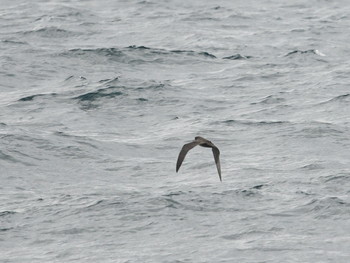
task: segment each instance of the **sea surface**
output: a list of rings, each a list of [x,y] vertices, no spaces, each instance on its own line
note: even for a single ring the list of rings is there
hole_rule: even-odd
[[[350,3],[346,0],[275,1],[183,0],[151,1],[129,0],[46,1],[0,0],[0,263],[70,262],[106,262],[129,263],[137,262],[192,263],[218,262],[265,263],[317,262],[348,263],[350,259]],[[177,174],[174,167],[182,145],[193,140],[195,136],[202,136],[212,141],[220,150],[223,182],[219,180],[211,149],[198,147],[190,151]]]

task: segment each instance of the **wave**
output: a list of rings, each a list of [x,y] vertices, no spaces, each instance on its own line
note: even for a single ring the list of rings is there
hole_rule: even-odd
[[[169,54],[184,54],[190,56],[201,56],[211,58],[216,58],[216,56],[212,54],[205,51],[198,51],[200,52],[189,50],[171,50],[152,48],[144,46],[139,46],[131,45],[133,46],[129,46],[128,49],[139,50],[148,52],[154,54],[166,55]]]
[[[343,184],[344,185],[350,182],[350,180],[349,173],[338,173],[340,174],[325,176],[324,178],[324,182],[327,183]]]
[[[31,101],[38,97],[52,96],[56,96],[58,94],[56,93],[51,93],[49,94],[37,94],[24,97],[19,99],[18,101],[26,102],[27,101]]]
[[[326,101],[319,103],[320,104],[324,104],[332,102],[344,102],[348,103],[350,100],[350,93],[346,93],[348,94],[344,94],[336,96]]]
[[[252,58],[252,56],[245,56],[240,54],[236,54],[234,55],[229,56],[227,57],[223,57],[223,59],[234,60],[244,60]]]
[[[144,46],[136,46],[134,45],[123,48],[118,48],[114,47],[108,48],[84,49],[78,48],[69,50],[60,54],[67,56],[73,55],[78,57],[97,56],[109,59],[115,61],[128,64],[140,63],[159,62],[165,62],[169,63],[169,59],[174,60],[178,59],[182,63],[184,58],[183,56],[203,58],[216,59],[216,56],[208,52],[204,51],[180,50],[168,50],[164,49],[152,48]]]
[[[310,54],[320,56],[325,56],[324,54],[319,51],[315,49],[311,49],[309,50],[294,50],[286,54],[285,57],[289,56],[302,55],[308,55]]]
[[[73,99],[78,101],[80,105],[82,110],[90,110],[97,109],[101,106],[100,105],[98,102],[103,98],[107,99],[111,99],[122,95],[122,93],[118,91],[105,94],[105,93],[98,91],[94,92],[89,92],[73,98]]]
[[[171,50],[170,53],[181,54],[185,54],[191,56],[202,56],[210,58],[217,58],[216,56],[210,53],[203,51],[205,52],[198,52],[190,50]]]
[[[11,44],[24,45],[28,45],[28,43],[26,42],[16,40],[6,39],[5,40],[1,40],[2,43],[7,44]]]
[[[89,54],[93,54],[110,57],[119,57],[124,55],[124,54],[120,49],[114,48],[102,48],[90,49],[86,49],[76,48],[78,49],[73,49],[69,50],[69,53],[72,54],[79,56],[84,56]]]

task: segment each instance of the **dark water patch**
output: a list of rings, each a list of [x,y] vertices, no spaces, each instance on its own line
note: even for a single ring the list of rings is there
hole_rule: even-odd
[[[53,93],[49,94],[38,94],[32,95],[25,97],[19,99],[18,101],[26,102],[27,101],[31,101],[35,99],[35,98],[47,96],[57,96],[57,93]]]
[[[148,99],[142,98],[138,98],[137,101],[144,102],[148,101]]]
[[[223,58],[223,59],[232,60],[244,60],[252,58],[252,56],[246,56],[239,54],[235,54],[230,56],[224,57]]]

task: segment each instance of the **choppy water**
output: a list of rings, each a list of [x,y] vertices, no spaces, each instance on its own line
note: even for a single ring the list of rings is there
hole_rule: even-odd
[[[14,1],[0,0],[0,262],[302,262],[350,262],[350,126],[349,51],[350,4],[346,1],[313,0],[309,1],[184,1]],[[220,148],[223,182],[219,181],[211,151],[205,148],[195,148],[187,156],[179,173],[175,173],[176,158],[183,144],[192,140],[197,134],[209,139]]]

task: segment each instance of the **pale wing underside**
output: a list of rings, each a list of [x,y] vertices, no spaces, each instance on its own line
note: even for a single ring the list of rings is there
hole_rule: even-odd
[[[220,153],[219,149],[215,146],[213,144],[212,150],[214,157],[217,169],[219,175],[220,181],[222,181],[221,174],[221,168],[220,161],[219,157]]]
[[[176,171],[177,173],[185,157],[189,150],[190,150],[199,144],[199,142],[197,141],[193,141],[193,142],[186,144],[183,146],[179,154],[176,166]]]

